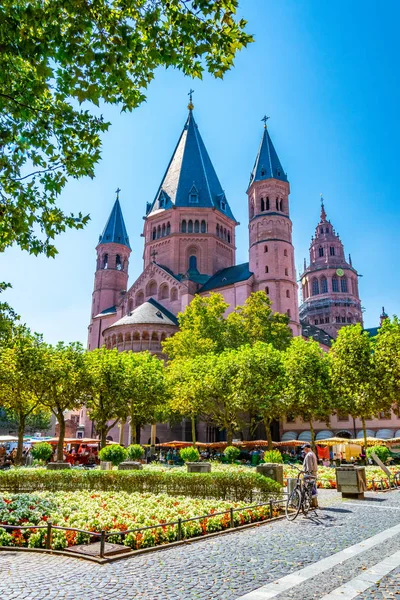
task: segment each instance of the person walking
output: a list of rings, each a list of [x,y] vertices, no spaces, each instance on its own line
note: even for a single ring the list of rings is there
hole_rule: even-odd
[[[304,452],[303,470],[308,474],[314,476],[312,477],[317,477],[318,467],[318,463],[317,458],[315,454],[312,450],[311,445],[307,443],[302,448]],[[312,508],[318,508],[317,490],[316,479],[313,484],[312,495]]]

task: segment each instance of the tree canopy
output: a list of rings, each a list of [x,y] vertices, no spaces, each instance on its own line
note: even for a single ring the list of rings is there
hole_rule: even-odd
[[[158,67],[175,67],[188,76],[200,78],[205,70],[220,78],[232,67],[235,54],[253,40],[245,31],[246,21],[234,19],[239,0],[77,0],[44,2],[40,0],[3,0],[0,9],[0,251],[15,243],[30,253],[54,256],[56,251],[53,239],[68,228],[83,228],[89,217],[81,212],[75,215],[66,213],[58,204],[58,198],[69,177],[94,176],[95,166],[101,156],[101,136],[111,125],[104,121],[99,108],[101,103],[118,104],[122,111],[130,111],[145,101],[145,92]]]

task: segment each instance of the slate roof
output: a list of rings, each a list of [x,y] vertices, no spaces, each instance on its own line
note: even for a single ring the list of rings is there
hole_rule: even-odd
[[[170,325],[178,325],[177,318],[161,304],[152,298],[150,299],[134,309],[133,311],[120,319],[110,326],[110,328],[116,327],[122,325],[145,324]]]
[[[177,207],[194,207],[215,208],[229,217],[235,220],[228,203],[195,121],[192,110],[190,110],[181,135],[153,202],[149,207],[147,215],[162,209]],[[197,202],[190,202],[190,196],[196,197]]]
[[[251,175],[249,186],[255,181],[264,180],[274,178],[283,181],[287,181],[287,176],[283,169],[271,139],[267,128],[265,128],[259,149]]]
[[[116,307],[115,305],[106,309],[105,309],[95,316],[94,318],[95,318],[117,313],[116,312]]]
[[[118,197],[115,202],[103,232],[99,237],[99,244],[110,243],[116,243],[124,245],[130,249],[129,238],[125,225],[120,204]]]
[[[334,338],[320,328],[310,324],[301,321],[302,334],[304,337],[312,339],[317,342],[325,345],[326,346],[330,347],[334,339]]]
[[[374,328],[368,328],[363,330],[367,332],[371,337],[375,337],[377,335],[380,328],[381,327],[372,327]]]
[[[241,264],[226,268],[219,271],[209,278],[209,279],[202,287],[199,291],[199,293],[209,291],[221,287],[223,287],[249,279],[252,274],[249,269],[249,263],[243,263]]]

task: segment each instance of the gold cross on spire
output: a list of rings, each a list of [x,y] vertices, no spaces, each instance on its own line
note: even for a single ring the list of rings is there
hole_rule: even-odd
[[[192,95],[194,92],[193,88],[192,90],[191,88],[188,94],[189,96],[189,101],[188,108],[189,110],[193,110],[194,107],[192,99]]]
[[[115,192],[117,196],[117,198],[115,199],[119,200],[119,194],[121,190],[119,187],[118,187],[116,191]]]
[[[264,122],[264,127],[266,130],[267,126],[267,120],[271,119],[270,118],[269,116],[264,115],[264,117],[260,120]]]

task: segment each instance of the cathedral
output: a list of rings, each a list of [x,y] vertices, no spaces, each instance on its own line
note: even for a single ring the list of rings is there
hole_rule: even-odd
[[[325,348],[329,347],[332,339],[343,324],[363,322],[358,290],[357,271],[345,257],[343,245],[327,217],[322,203],[320,220],[311,243],[309,265],[304,264],[304,271],[300,278],[303,301],[299,309],[289,198],[290,188],[288,179],[271,139],[265,117],[263,134],[247,188],[248,202],[249,262],[237,265],[235,258],[235,229],[238,224],[204,144],[193,114],[193,104],[190,100],[189,113],[175,149],[153,200],[147,203],[144,224],[143,272],[128,289],[128,271],[131,248],[118,195],[96,249],[97,259],[88,341],[89,350],[105,345],[110,348],[138,351],[147,350],[162,356],[161,342],[176,332],[178,327],[176,315],[185,309],[195,294],[207,295],[211,292],[221,293],[231,310],[245,301],[253,291],[263,290],[271,298],[273,310],[288,315],[293,334],[315,339]]]
[[[324,350],[328,350],[339,329],[346,324],[362,323],[362,310],[358,287],[358,274],[352,263],[350,255],[346,258],[342,241],[327,216],[322,197],[320,219],[310,243],[309,260],[304,259],[303,274],[296,275],[289,200],[290,188],[288,178],[272,142],[265,117],[261,140],[247,188],[248,203],[249,261],[242,264],[235,264],[235,231],[238,223],[209,156],[194,117],[194,107],[190,98],[188,116],[170,161],[152,202],[147,202],[142,236],[144,240],[143,272],[128,288],[129,262],[131,247],[119,199],[119,191],[110,215],[96,247],[97,257],[88,339],[88,350],[104,346],[122,351],[149,351],[163,359],[162,342],[178,330],[177,314],[184,310],[196,294],[208,295],[212,292],[220,292],[229,306],[227,312],[244,303],[252,292],[262,290],[270,297],[273,310],[287,314],[293,335],[316,340]],[[306,430],[309,426],[289,420],[283,424],[281,434],[299,435],[289,429]],[[161,430],[163,439],[186,439],[187,432],[183,429],[169,432]],[[87,416],[81,413],[81,430],[90,435]],[[200,441],[213,441],[215,434],[205,430],[199,436]]]

